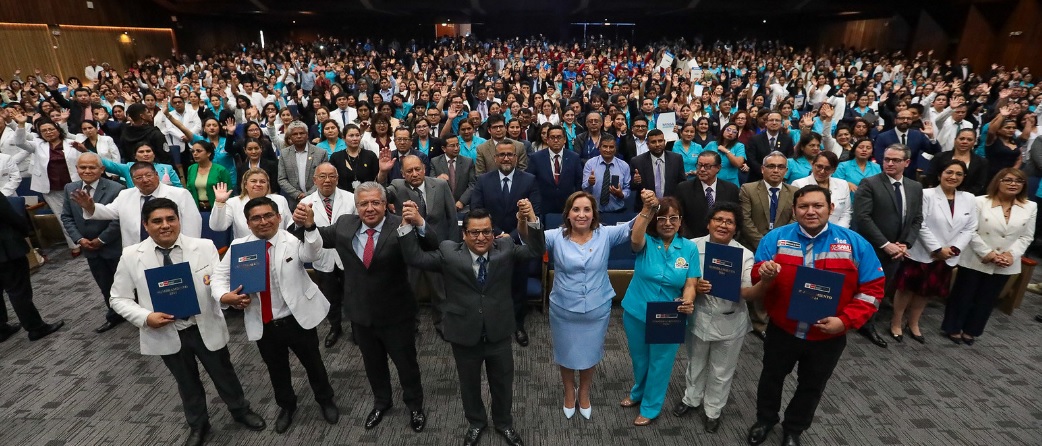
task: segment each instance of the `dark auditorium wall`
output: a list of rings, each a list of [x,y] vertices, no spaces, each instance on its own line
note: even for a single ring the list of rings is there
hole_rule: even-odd
[[[94,9],[87,8],[87,0],[46,0],[16,1],[4,1],[4,7],[0,7],[0,22],[85,25],[106,26],[169,27],[171,17],[150,0],[92,0]]]

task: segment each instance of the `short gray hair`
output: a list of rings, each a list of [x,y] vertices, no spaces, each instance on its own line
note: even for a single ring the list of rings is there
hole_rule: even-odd
[[[285,134],[286,132],[287,136],[291,131],[297,128],[302,128],[306,131],[308,131],[308,126],[303,121],[295,120],[286,126]]]
[[[762,161],[762,165],[768,164],[767,163],[767,159],[771,157],[779,156],[783,158],[787,158],[783,152],[775,150],[765,156]]]
[[[355,187],[354,191],[355,197],[354,197],[356,202],[360,201],[359,200],[358,195],[363,192],[369,192],[374,190],[379,191],[381,200],[386,202],[387,200],[386,192],[384,188],[380,183],[373,181],[368,181],[362,183]]]
[[[98,154],[93,152],[84,152],[80,154],[77,158],[77,163],[86,157],[94,157],[99,167],[103,167],[103,162]]]
[[[895,143],[886,147],[884,151],[885,156],[885,151],[890,150],[894,150],[903,152],[904,160],[909,160],[911,157],[911,151],[909,147],[905,145],[899,143]]]

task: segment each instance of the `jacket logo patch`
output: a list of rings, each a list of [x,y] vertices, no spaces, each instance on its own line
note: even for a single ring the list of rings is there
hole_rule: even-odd
[[[802,249],[802,245],[798,242],[786,240],[779,240],[778,242],[778,246],[781,247],[787,247],[797,249]]]
[[[676,260],[674,268],[678,269],[688,269],[689,265],[687,261],[682,257],[681,257]]]
[[[845,252],[849,253],[852,252],[852,247],[848,244],[836,243],[838,244],[830,244],[830,251],[835,252]]]

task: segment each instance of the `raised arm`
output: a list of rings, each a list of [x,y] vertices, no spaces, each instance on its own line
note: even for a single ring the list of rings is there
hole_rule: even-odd
[[[636,218],[631,233],[631,248],[633,252],[639,252],[643,250],[646,244],[645,235],[647,227],[655,217],[655,215],[659,207],[658,201],[653,190],[641,190],[641,198],[643,202],[643,208]]]

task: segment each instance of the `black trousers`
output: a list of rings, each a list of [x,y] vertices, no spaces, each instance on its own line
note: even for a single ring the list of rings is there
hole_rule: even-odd
[[[974,337],[980,336],[983,332],[993,310],[998,297],[1009,278],[1009,275],[995,274],[989,274],[968,268],[959,268],[948,299],[942,324],[942,331],[947,334],[957,334],[961,332]]]
[[[33,331],[41,329],[45,324],[38,310],[32,301],[33,293],[30,277],[29,261],[27,257],[0,262],[0,290],[6,292],[12,307],[22,327],[27,331]],[[0,299],[0,325],[8,324],[9,316],[5,304]]]
[[[106,317],[106,321],[113,323],[118,323],[124,321],[123,317],[118,314],[112,309],[109,301],[110,297],[110,291],[114,281],[114,275],[119,262],[119,258],[113,259],[109,259],[98,257],[92,257],[86,259],[91,273],[95,281],[101,290],[107,310]]]
[[[273,388],[277,405],[282,408],[292,411],[297,409],[297,398],[292,385],[289,358],[290,350],[295,354],[305,369],[316,400],[321,404],[333,402],[334,392],[330,384],[326,369],[323,364],[319,347],[319,340],[316,328],[304,330],[295,319],[292,316],[272,321],[264,325],[262,338],[256,344],[268,371]]]
[[[417,268],[410,267],[408,274],[410,284],[417,299],[421,297],[421,286],[425,280],[429,292],[430,304],[432,315],[432,323],[435,328],[441,328],[442,315],[441,308],[445,299],[445,290],[443,277],[441,273],[436,272],[424,271]],[[417,325],[419,325],[419,315],[417,315]]]
[[[518,329],[524,328],[524,322],[527,311],[527,285],[529,269],[529,261],[519,261],[515,263],[515,269],[512,275],[512,281],[511,285],[516,327]]]
[[[366,372],[374,397],[374,407],[378,409],[387,409],[393,406],[388,357],[393,362],[397,370],[403,391],[403,401],[410,410],[423,410],[423,391],[418,363],[415,342],[416,321],[411,317],[400,322],[383,326],[364,326],[352,322],[352,329],[360,350]]]
[[[208,423],[209,419],[204,388],[199,373],[197,359],[201,363],[210,377],[219,395],[228,407],[229,411],[235,416],[245,413],[249,408],[249,403],[246,399],[240,382],[231,363],[228,348],[224,347],[216,351],[210,351],[203,342],[197,326],[192,326],[178,332],[182,348],[178,353],[162,356],[164,363],[174,376],[182,402],[187,423],[193,428],[200,428]]]
[[[470,428],[483,428],[487,426],[488,420],[482,397],[481,386],[482,379],[481,372],[484,363],[490,391],[492,419],[496,428],[503,429],[513,427],[513,421],[511,412],[512,406],[514,368],[512,350],[512,339],[508,337],[495,342],[480,342],[474,346],[464,346],[452,343],[453,356],[456,363],[464,412]]]
[[[797,388],[785,411],[785,418],[782,424],[784,430],[791,432],[801,432],[810,427],[816,410],[827,383],[845,348],[847,336],[839,336],[828,340],[812,341],[800,339],[770,323],[764,345],[763,367],[758,384],[757,397],[757,418],[759,422],[774,424],[779,421],[779,413],[784,381],[798,363]]]
[[[330,324],[330,331],[342,331],[342,322],[344,314],[343,306],[342,302],[344,289],[343,278],[343,271],[338,267],[334,266],[334,270],[330,272],[315,271],[318,286],[329,302],[330,306],[327,319]]]

